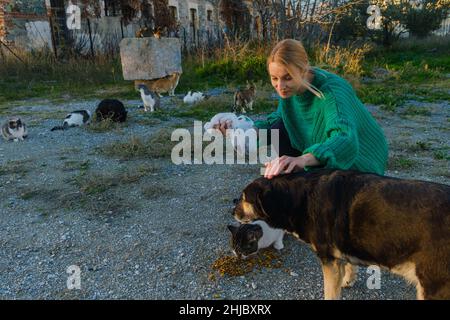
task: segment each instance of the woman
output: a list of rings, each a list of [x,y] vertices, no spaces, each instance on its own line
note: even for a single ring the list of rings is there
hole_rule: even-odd
[[[382,130],[357,96],[350,84],[341,77],[318,68],[310,67],[306,52],[301,42],[291,39],[287,39],[278,43],[273,49],[267,61],[267,67],[271,78],[271,82],[280,97],[277,111],[269,115],[265,121],[256,121],[255,126],[259,129],[279,129],[279,157],[266,164],[265,177],[269,179],[281,173],[288,173],[302,169],[307,170],[320,167],[342,169],[350,169],[380,174],[384,173],[388,155],[387,143]],[[224,132],[227,127],[225,123],[220,125],[219,129]]]

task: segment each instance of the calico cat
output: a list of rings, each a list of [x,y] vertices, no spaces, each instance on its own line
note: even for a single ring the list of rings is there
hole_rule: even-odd
[[[89,123],[91,119],[91,112],[88,110],[77,110],[68,114],[63,122],[63,126],[56,126],[51,129],[51,131],[60,130],[65,130],[69,128],[69,127],[73,127],[85,125]]]
[[[237,257],[246,259],[250,255],[257,253],[260,249],[269,247],[269,246],[273,245],[275,249],[280,250],[284,248],[283,242],[284,230],[272,228],[263,220],[257,220],[247,224],[240,224],[239,226],[233,225],[227,225],[232,234],[232,248]]]
[[[146,85],[149,91],[156,92],[161,98],[161,94],[167,92],[169,93],[169,96],[175,96],[174,92],[178,84],[180,77],[180,73],[174,71],[174,73],[165,77],[153,80],[135,80],[135,85],[136,89],[140,84]]]
[[[2,135],[4,139],[8,141],[10,140],[19,141],[19,140],[23,141],[27,136],[28,135],[26,126],[25,124],[20,118],[16,117],[17,118],[11,118],[2,125]]]
[[[149,90],[146,85],[141,84],[137,86],[139,91],[140,91],[142,100],[144,105],[144,109],[147,113],[149,107],[151,112],[155,112],[155,109],[160,107],[160,99],[159,95],[158,95],[153,92],[149,91]]]
[[[96,121],[101,121],[106,119],[110,119],[115,122],[125,122],[127,117],[127,111],[121,101],[114,99],[105,99],[100,102],[95,111]]]
[[[246,89],[238,89],[235,94],[234,97],[234,101],[233,112],[237,112],[246,113],[245,107],[246,108],[247,107],[251,110],[253,110],[252,106],[255,99],[256,93],[256,88],[254,84],[248,84]]]

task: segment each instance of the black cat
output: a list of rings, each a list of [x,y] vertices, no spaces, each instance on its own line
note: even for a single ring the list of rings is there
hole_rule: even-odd
[[[101,121],[106,119],[110,119],[115,122],[125,122],[127,118],[127,111],[121,101],[114,99],[105,99],[100,102],[95,111],[96,119],[97,121]]]

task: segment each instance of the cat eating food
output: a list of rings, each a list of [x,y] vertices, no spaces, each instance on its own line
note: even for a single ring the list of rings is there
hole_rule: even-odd
[[[68,114],[63,122],[63,126],[56,126],[51,129],[51,131],[60,130],[65,130],[71,127],[83,126],[89,123],[91,119],[91,112],[88,110],[77,110]]]
[[[16,142],[20,140],[23,141],[25,137],[26,138],[28,134],[27,132],[27,128],[25,124],[20,118],[16,117],[15,118],[11,118],[2,125],[2,135],[4,139],[8,141],[12,140]]]
[[[235,225],[228,225],[228,228],[232,234],[232,248],[237,257],[246,259],[249,256],[258,252],[258,250],[269,247],[272,245],[275,249],[280,250],[284,248],[283,242],[284,230],[272,228],[264,221],[260,220],[257,220],[250,223]]]
[[[114,99],[105,99],[100,102],[95,111],[96,121],[100,121],[110,119],[115,122],[125,122],[127,117],[127,111],[124,106],[123,103],[118,100]]]

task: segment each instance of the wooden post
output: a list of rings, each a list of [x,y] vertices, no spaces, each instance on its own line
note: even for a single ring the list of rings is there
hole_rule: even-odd
[[[48,17],[51,34],[51,37],[53,49],[56,61],[57,60],[58,60],[57,46],[56,42],[54,26],[52,17],[53,17],[52,11],[51,7],[47,7],[47,15]]]
[[[91,19],[87,18],[87,22],[89,35],[90,45],[90,49],[92,58],[94,58],[94,52],[93,45],[92,34],[90,20]]]

